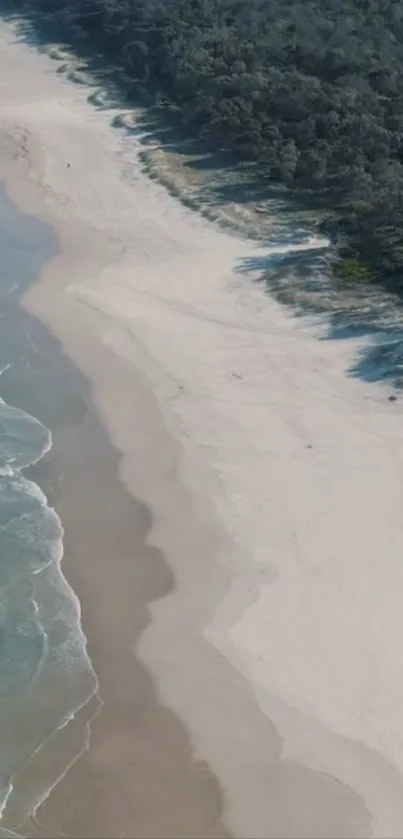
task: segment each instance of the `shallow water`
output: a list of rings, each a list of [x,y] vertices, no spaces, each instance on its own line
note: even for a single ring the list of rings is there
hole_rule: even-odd
[[[86,640],[81,630],[79,601],[63,576],[60,565],[63,553],[63,526],[58,515],[48,504],[44,492],[23,472],[38,462],[52,449],[52,432],[34,416],[0,399],[0,743],[0,812],[4,820],[0,835],[10,835],[7,814],[17,795],[25,797],[26,812],[32,812],[48,791],[40,781],[26,789],[20,789],[22,775],[30,760],[91,696],[96,688],[96,681],[86,650]],[[4,376],[8,374],[7,396],[24,405],[37,384],[34,365],[27,351],[27,343],[32,342],[24,313],[16,315],[19,294],[37,277],[41,267],[55,252],[56,246],[51,231],[38,221],[19,212],[0,188],[0,244],[2,256],[0,271],[0,370]],[[0,394],[4,391],[0,375]],[[15,364],[16,376],[10,375]],[[58,401],[57,389],[53,397]]]

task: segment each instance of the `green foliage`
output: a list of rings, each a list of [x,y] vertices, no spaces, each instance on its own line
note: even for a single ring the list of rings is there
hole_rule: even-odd
[[[336,263],[333,268],[333,273],[335,277],[349,283],[367,283],[372,281],[375,279],[375,275],[368,265],[356,259],[347,259]]]
[[[329,205],[339,210],[339,227],[363,263],[370,265],[392,288],[403,288],[403,184],[403,5],[401,0],[205,0],[13,0],[21,10],[40,12],[36,19],[55,25],[59,36],[94,47],[123,71],[126,77],[157,93],[177,106],[187,131],[208,145],[230,152],[239,159],[256,162],[257,177],[283,181],[294,189],[307,189],[322,193]],[[354,263],[348,262],[351,278],[365,279]]]

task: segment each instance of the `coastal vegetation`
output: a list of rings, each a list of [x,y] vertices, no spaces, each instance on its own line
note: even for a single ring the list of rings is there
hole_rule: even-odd
[[[281,182],[330,211],[326,227],[343,241],[344,260],[334,269],[340,278],[362,282],[380,282],[390,290],[403,294],[403,6],[400,0],[13,0],[20,12],[37,13],[42,25],[50,25],[60,38],[95,50],[118,67],[136,96],[140,90],[163,98],[190,136],[200,139],[209,148],[230,153],[234,159],[252,162],[260,181]]]
[[[345,259],[336,261],[333,268],[333,276],[343,281],[349,283],[366,283],[373,282],[376,277],[374,273],[368,265],[356,259]]]

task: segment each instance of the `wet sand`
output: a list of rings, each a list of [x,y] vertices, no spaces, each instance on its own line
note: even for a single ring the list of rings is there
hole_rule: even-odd
[[[55,789],[48,802],[38,812],[39,835],[47,836],[54,832],[73,837],[151,836],[224,837],[228,834],[222,822],[222,805],[219,784],[203,761],[197,760],[185,728],[172,712],[160,704],[155,686],[148,671],[136,657],[136,643],[150,620],[149,603],[169,593],[174,580],[160,551],[146,544],[152,517],[146,506],[129,495],[117,477],[119,460],[99,422],[87,395],[79,394],[86,403],[86,414],[80,422],[56,431],[52,461],[59,479],[57,508],[66,529],[64,567],[75,590],[80,593],[84,628],[89,640],[89,652],[99,679],[99,696],[102,701],[91,724],[90,748]]]
[[[57,75],[50,59],[14,39],[13,27],[0,27],[0,105],[1,169],[12,197],[22,209],[46,220],[57,231],[61,251],[22,300],[25,309],[47,326],[83,377],[78,385],[65,382],[75,408],[63,412],[64,421],[46,422],[55,434],[49,485],[66,529],[64,571],[82,602],[82,618],[99,684],[99,696],[30,772],[50,775],[78,757],[38,811],[28,831],[39,836],[150,836],[336,837],[399,836],[403,825],[403,775],[393,737],[399,724],[385,729],[387,698],[399,675],[399,655],[387,666],[388,640],[369,627],[384,625],[385,614],[402,612],[393,598],[400,577],[394,563],[403,534],[398,518],[400,422],[387,403],[343,375],[350,347],[322,345],[309,330],[295,324],[248,281],[240,280],[234,267],[251,255],[251,243],[225,234],[182,207],[143,175],[133,141],[110,128],[110,115],[95,111],[87,102],[88,92]],[[378,611],[373,611],[380,585],[377,550],[390,526],[394,544],[386,562],[392,579]],[[370,475],[391,488],[386,511]],[[18,801],[7,817],[17,824]],[[379,691],[384,678],[390,690]]]

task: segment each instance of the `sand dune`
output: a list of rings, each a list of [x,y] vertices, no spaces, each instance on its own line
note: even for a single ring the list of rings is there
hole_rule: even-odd
[[[25,305],[50,326],[72,358],[89,375],[99,413],[121,457],[120,477],[128,489],[149,506],[155,519],[149,542],[161,549],[175,576],[175,590],[152,605],[152,622],[140,640],[139,653],[156,680],[160,697],[188,726],[197,756],[207,761],[223,786],[226,824],[236,836],[401,836],[403,831],[402,612],[403,492],[402,418],[400,404],[387,402],[385,390],[347,378],[346,372],[360,342],[325,342],[319,326],[298,320],[274,303],[241,269],[249,258],[324,244],[314,240],[267,248],[223,231],[185,208],[142,173],[137,138],[111,125],[117,111],[95,110],[87,100],[92,91],[61,76],[48,56],[15,41],[12,27],[3,24],[0,31],[0,124],[2,132],[2,167],[11,196],[24,208],[47,219],[58,231],[63,251],[25,300]],[[91,334],[126,372],[121,387],[88,344]],[[152,409],[136,396],[135,371],[145,377]],[[133,365],[133,393],[127,388]]]

